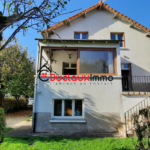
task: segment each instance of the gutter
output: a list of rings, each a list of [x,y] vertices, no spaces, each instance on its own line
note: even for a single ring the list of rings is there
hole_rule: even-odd
[[[93,39],[54,39],[40,38],[35,38],[35,40],[47,42],[47,41],[54,42],[63,42],[61,41],[68,42],[102,42],[107,43],[105,42],[110,43],[118,43],[124,40],[117,40],[103,39],[99,40]]]

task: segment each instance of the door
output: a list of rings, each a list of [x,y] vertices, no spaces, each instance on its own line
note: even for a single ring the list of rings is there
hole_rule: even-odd
[[[122,90],[125,91],[132,91],[133,90],[132,87],[132,77],[131,68],[131,64],[121,64],[121,68],[122,80]]]

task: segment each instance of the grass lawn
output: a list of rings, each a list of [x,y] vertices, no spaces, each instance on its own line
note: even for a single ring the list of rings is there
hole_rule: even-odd
[[[135,149],[134,146],[133,142],[131,138],[73,138],[55,137],[18,137],[6,136],[3,143],[0,146],[0,150],[131,150]]]

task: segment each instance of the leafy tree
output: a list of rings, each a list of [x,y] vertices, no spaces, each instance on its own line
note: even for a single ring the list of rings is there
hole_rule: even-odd
[[[34,61],[30,58],[28,58],[27,47],[24,50],[21,45],[18,44],[18,41],[14,41],[16,42],[11,43],[5,50],[0,52],[0,75],[1,83],[3,86],[4,87],[0,89],[0,91],[2,94],[6,94],[10,93],[12,95],[16,98],[16,101],[18,101],[20,96],[22,95],[25,96],[29,94],[32,96],[34,92],[34,78],[35,70]]]
[[[69,0],[35,0],[1,0],[3,4],[3,10],[4,11],[0,12],[0,35],[1,35],[3,31],[7,29],[8,27],[15,28],[14,32],[13,32],[5,43],[1,46],[0,51],[14,38],[16,34],[22,30],[24,34],[25,34],[28,29],[31,28],[32,28],[38,31],[39,33],[45,26],[46,24],[47,28],[47,29],[52,25],[54,24],[54,19],[59,16],[65,14],[70,13],[76,11],[76,10],[69,12],[63,13],[66,9],[65,7]],[[47,37],[48,39],[48,32],[46,32]],[[2,36],[0,36],[0,40],[2,40]]]

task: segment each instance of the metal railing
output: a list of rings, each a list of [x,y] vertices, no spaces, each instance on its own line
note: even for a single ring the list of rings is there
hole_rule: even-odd
[[[133,120],[132,115],[134,114],[139,115],[140,110],[145,109],[149,107],[150,107],[150,97],[148,97],[136,105],[126,112],[124,113],[125,123],[125,127],[127,137],[130,131],[131,132],[132,132],[134,128]]]
[[[122,90],[125,91],[145,92],[150,92],[150,76],[122,76]]]

